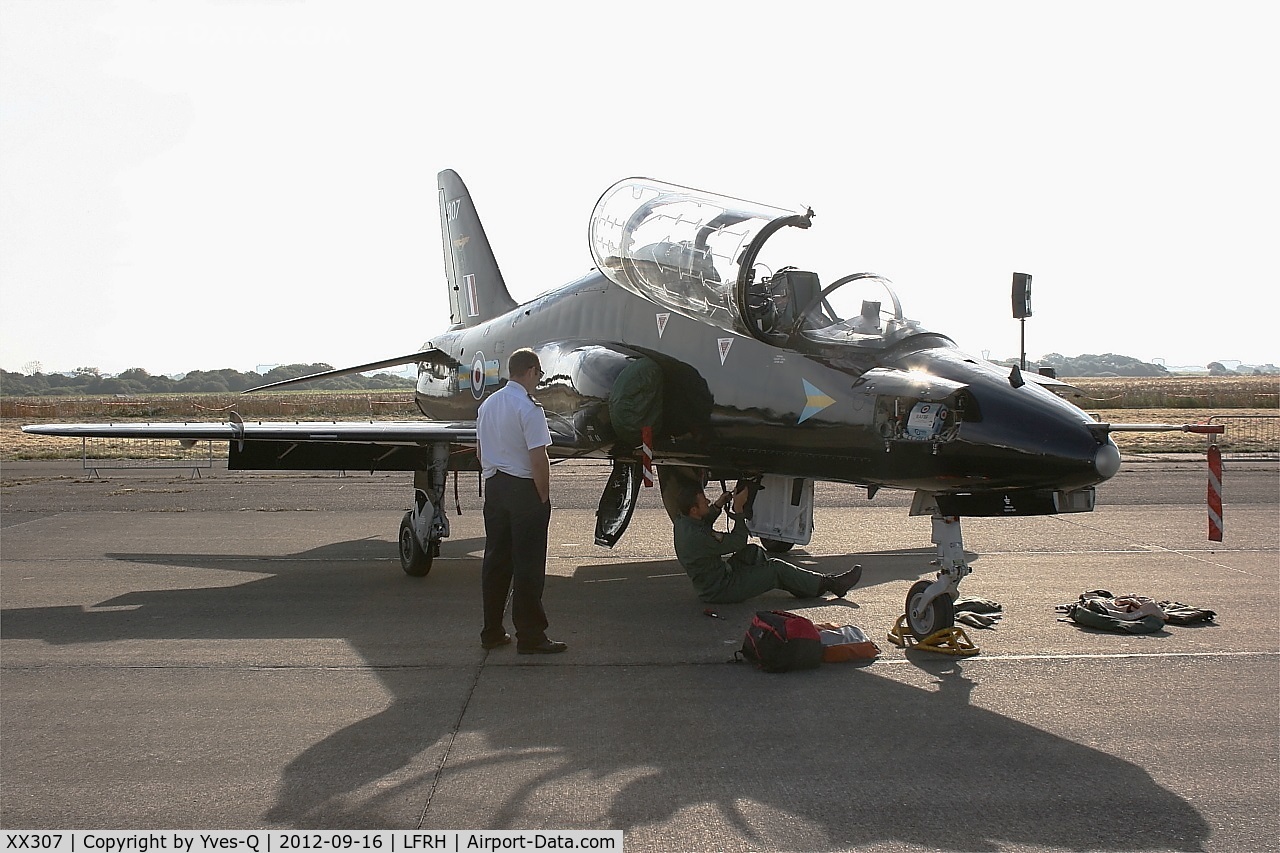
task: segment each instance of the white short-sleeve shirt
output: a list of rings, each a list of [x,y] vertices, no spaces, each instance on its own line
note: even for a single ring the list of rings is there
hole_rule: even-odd
[[[506,385],[490,396],[478,407],[477,436],[480,447],[483,479],[487,479],[498,471],[517,477],[531,479],[533,474],[530,465],[529,451],[552,443],[544,411],[518,382],[508,381]]]

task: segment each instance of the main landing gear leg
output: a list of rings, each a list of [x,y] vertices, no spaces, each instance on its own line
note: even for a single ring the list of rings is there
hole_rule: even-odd
[[[403,516],[398,535],[398,547],[402,568],[410,576],[421,577],[429,574],[434,558],[438,555],[441,539],[449,535],[448,517],[443,507],[445,484],[448,474],[449,444],[437,444],[432,447],[431,467],[424,471],[414,471],[414,504]]]
[[[959,655],[972,655],[978,652],[963,630],[954,626],[954,602],[958,595],[958,583],[972,571],[965,558],[960,517],[935,514],[932,518],[932,541],[937,546],[939,570],[935,581],[921,580],[912,585],[907,595],[904,614],[889,635],[889,641],[904,648],[913,643],[924,649]]]

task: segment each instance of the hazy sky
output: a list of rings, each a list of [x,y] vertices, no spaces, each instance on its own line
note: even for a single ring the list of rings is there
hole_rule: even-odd
[[[298,362],[348,366],[412,351],[448,325],[435,174],[452,167],[467,181],[513,295],[521,302],[590,270],[586,221],[600,193],[623,176],[640,175],[818,215],[796,262],[828,279],[867,269],[891,278],[909,315],[976,354],[1017,357],[1020,330],[1009,309],[1012,271],[1034,274],[1027,355],[1115,352],[1187,366],[1228,359],[1280,363],[1276,82],[1280,81],[1279,6],[1268,2],[753,3],[343,2],[0,0],[0,368],[144,368],[153,374]]]

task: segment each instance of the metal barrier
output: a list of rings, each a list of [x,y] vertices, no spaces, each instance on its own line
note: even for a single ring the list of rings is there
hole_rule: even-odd
[[[193,478],[200,478],[200,470],[213,468],[213,441],[186,443],[172,439],[83,437],[82,442],[82,461],[84,469],[90,472],[91,477],[101,477],[99,469],[191,469]]]
[[[1210,442],[1218,445],[1224,458],[1273,460],[1280,459],[1280,414],[1274,415],[1216,415],[1209,418],[1208,423],[1225,425],[1225,434],[1218,436],[1210,436]]]

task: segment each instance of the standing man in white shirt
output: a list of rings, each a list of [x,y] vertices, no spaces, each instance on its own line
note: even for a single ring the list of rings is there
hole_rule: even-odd
[[[486,542],[482,568],[483,622],[481,641],[484,649],[493,649],[512,642],[503,625],[507,594],[512,593],[512,615],[518,654],[552,654],[566,651],[568,645],[546,637],[548,622],[542,605],[550,513],[548,446],[552,443],[545,414],[531,394],[544,374],[535,351],[525,348],[512,353],[508,362],[509,381],[480,405],[477,423],[478,452],[484,483],[484,514]]]

